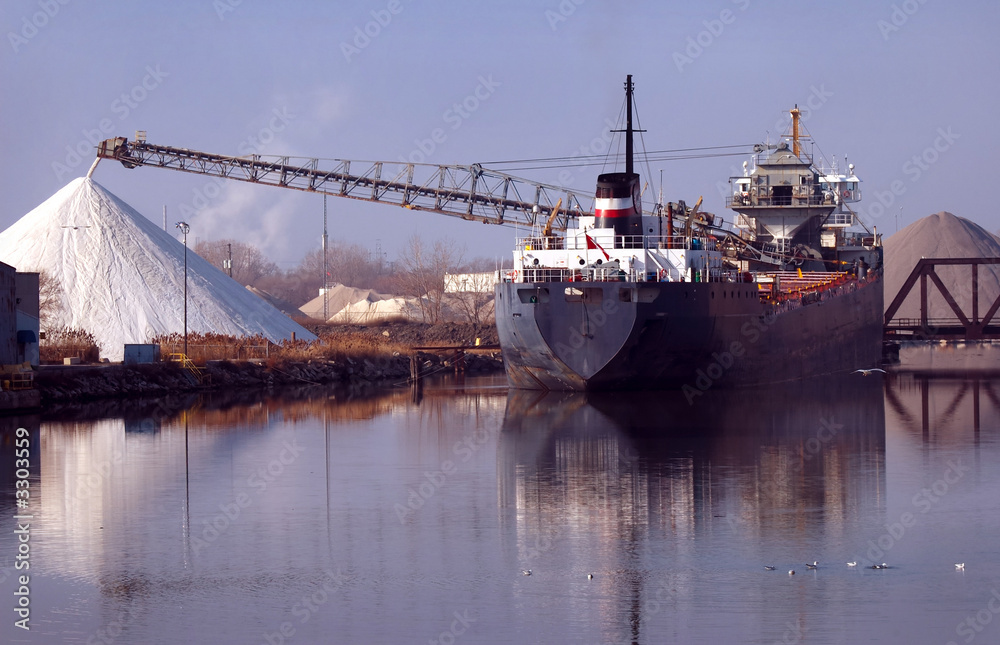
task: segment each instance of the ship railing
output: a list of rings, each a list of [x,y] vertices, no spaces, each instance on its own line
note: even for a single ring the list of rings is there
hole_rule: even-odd
[[[838,200],[831,194],[806,194],[774,195],[768,192],[767,187],[751,188],[750,192],[741,192],[726,197],[726,208],[781,207],[828,206],[836,205]]]
[[[639,272],[631,271],[627,272],[618,268],[610,267],[606,268],[586,266],[577,269],[559,268],[528,268],[508,272],[504,281],[508,282],[529,283],[552,282],[616,282],[635,281]]]
[[[568,239],[556,236],[536,236],[534,237],[519,238],[516,243],[518,250],[528,251],[537,250],[562,250],[567,248],[566,243]]]
[[[868,233],[852,233],[854,232],[845,234],[843,241],[843,246],[858,247],[870,247],[875,245],[875,236]]]
[[[822,299],[823,292],[838,293],[844,287],[855,288],[859,285],[857,279],[847,272],[808,272],[801,275],[797,272],[768,272],[755,274],[754,280],[757,284],[762,299],[777,302],[801,299],[807,300],[815,295]]]
[[[747,272],[729,271],[714,267],[703,269],[691,269],[687,274],[672,270],[645,270],[637,268],[627,270],[623,268],[588,265],[576,268],[531,267],[507,271],[501,274],[501,282],[530,283],[553,282],[627,282],[632,283],[655,282],[686,282],[704,283],[708,282],[741,283],[749,283],[754,281],[752,273]]]
[[[568,250],[585,251],[589,249],[599,252],[601,248],[605,251],[616,249],[649,249],[706,250],[716,250],[716,242],[714,238],[689,237],[682,235],[667,236],[617,235],[610,241],[606,238],[591,235],[589,244],[586,236],[549,237],[541,236],[524,237],[516,239],[516,248],[520,251],[553,250]]]

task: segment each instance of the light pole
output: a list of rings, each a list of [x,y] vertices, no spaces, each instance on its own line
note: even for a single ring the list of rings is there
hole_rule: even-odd
[[[176,228],[180,229],[183,236],[184,250],[184,304],[183,308],[184,322],[184,355],[186,360],[188,351],[187,343],[188,339],[187,322],[187,238],[190,228],[186,222],[181,221],[176,224]]]

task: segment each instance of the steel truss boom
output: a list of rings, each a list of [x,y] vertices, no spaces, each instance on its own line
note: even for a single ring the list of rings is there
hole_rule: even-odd
[[[366,201],[393,204],[414,210],[427,211],[493,224],[531,227],[544,225],[561,198],[563,207],[557,214],[552,226],[555,230],[565,230],[570,220],[581,215],[591,215],[593,210],[582,207],[575,193],[565,188],[530,181],[483,168],[478,163],[470,166],[417,164],[398,162],[306,159],[291,157],[264,157],[256,154],[236,157],[156,145],[139,140],[130,142],[124,136],[103,141],[98,147],[98,159],[117,159],[127,168],[150,166]],[[332,168],[321,168],[321,162],[332,164]],[[361,168],[362,172],[352,172],[352,166]]]

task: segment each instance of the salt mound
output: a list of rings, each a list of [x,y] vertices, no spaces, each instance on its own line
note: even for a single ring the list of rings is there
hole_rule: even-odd
[[[1000,257],[1000,240],[975,223],[947,212],[941,212],[923,218],[901,230],[884,241],[885,272],[884,277],[885,305],[887,309],[919,260],[923,258],[979,257]],[[939,266],[934,269],[966,315],[971,315],[972,308],[971,268]],[[979,313],[983,315],[1000,293],[1000,266],[979,266]],[[928,283],[929,317],[955,319],[954,314],[936,287]],[[896,316],[906,318],[919,318],[919,282],[910,292]]]
[[[72,181],[0,234],[0,260],[22,271],[45,271],[60,282],[59,307],[53,318],[54,327],[82,328],[95,336],[104,356],[112,360],[122,360],[125,343],[145,343],[157,335],[184,332],[184,245],[90,178],[78,178]],[[187,318],[189,331],[239,336],[260,334],[275,342],[295,336],[302,340],[314,340],[314,335],[247,290],[189,249],[187,253]]]
[[[324,298],[326,302],[326,307],[328,318],[347,307],[359,303],[373,303],[391,298],[391,296],[384,295],[369,289],[363,289],[340,284],[332,284],[325,295],[321,294],[299,308],[301,312],[312,318],[323,320],[324,306]]]

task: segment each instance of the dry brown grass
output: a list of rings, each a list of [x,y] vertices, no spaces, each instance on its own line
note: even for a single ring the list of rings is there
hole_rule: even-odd
[[[361,335],[346,335],[321,334],[318,341],[286,340],[276,344],[261,336],[240,337],[217,334],[188,333],[188,356],[196,364],[203,365],[210,360],[240,360],[259,359],[266,360],[270,366],[290,362],[295,362],[383,358],[396,352],[405,353],[405,345],[367,338]],[[169,354],[183,352],[184,339],[182,334],[172,334],[153,338],[152,342],[160,345],[162,358],[166,359]]]
[[[62,363],[65,357],[77,357],[86,362],[97,362],[99,358],[99,348],[93,335],[81,329],[67,328],[46,330],[45,337],[39,344],[39,357],[41,363]]]

